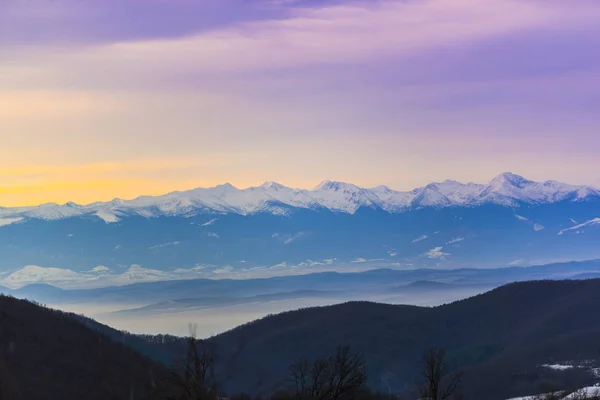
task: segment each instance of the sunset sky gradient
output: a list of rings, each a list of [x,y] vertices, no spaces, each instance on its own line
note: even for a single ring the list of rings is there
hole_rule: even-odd
[[[230,183],[243,188],[270,180],[295,187],[311,187],[326,179],[348,181],[365,187],[383,184],[403,190],[446,179],[483,182],[506,170],[537,180],[554,179],[576,184],[600,185],[600,4],[597,0],[331,0],[0,0],[0,207],[71,201],[83,203]]]

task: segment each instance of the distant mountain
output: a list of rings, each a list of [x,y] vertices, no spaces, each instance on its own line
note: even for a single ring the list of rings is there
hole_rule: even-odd
[[[0,208],[0,224],[5,225],[19,223],[29,219],[58,220],[79,217],[95,217],[112,224],[126,217],[137,216],[148,218],[171,216],[191,217],[203,214],[233,214],[248,215],[260,213],[268,213],[276,215],[286,215],[298,208],[317,210],[321,209],[352,214],[362,207],[384,210],[391,213],[397,213],[428,207],[442,208],[459,206],[470,207],[491,204],[516,207],[522,204],[541,204],[568,201],[576,202],[600,198],[600,190],[589,186],[575,186],[552,181],[534,182],[512,173],[503,173],[487,184],[462,183],[448,180],[440,183],[435,183],[407,192],[401,192],[382,186],[371,189],[365,189],[349,183],[325,181],[312,190],[290,188],[274,182],[268,182],[260,186],[246,189],[238,189],[230,184],[219,185],[213,188],[200,188],[182,192],[174,192],[160,196],[142,196],[132,200],[117,200],[81,205],[71,202],[61,205],[49,203],[34,207]]]
[[[371,299],[375,296],[391,293],[417,293],[488,289],[518,281],[549,279],[577,279],[581,276],[600,274],[600,260],[593,261],[561,263],[528,267],[509,267],[493,269],[417,269],[405,270],[377,269],[363,272],[349,273],[328,272],[255,279],[199,279],[160,281],[90,289],[62,289],[46,284],[31,284],[18,289],[5,289],[4,292],[22,298],[26,298],[44,303],[61,304],[101,303],[106,304],[140,304],[178,307],[183,306],[224,305],[232,302],[265,301],[269,299],[298,298],[315,295],[340,299]]]
[[[149,305],[137,308],[118,311],[117,314],[137,314],[144,313],[152,315],[157,315],[163,313],[179,312],[184,311],[205,309],[223,307],[229,307],[237,305],[248,305],[253,303],[258,304],[289,299],[298,300],[306,298],[328,298],[335,299],[335,294],[329,291],[309,290],[297,290],[295,291],[263,294],[251,296],[228,296],[202,297],[179,299]]]
[[[149,396],[159,395],[154,387],[165,379],[167,372],[166,367],[143,356],[123,344],[118,343],[100,333],[81,324],[76,316],[43,308],[22,300],[0,296],[0,397],[4,399],[43,400],[88,399],[139,399],[166,398]]]
[[[290,360],[310,359],[325,355],[341,343],[346,343],[365,354],[369,370],[369,384],[374,388],[395,393],[413,389],[421,356],[429,346],[441,346],[447,350],[452,370],[462,369],[466,372],[464,386],[469,399],[499,400],[529,393],[538,393],[550,387],[579,387],[596,382],[590,368],[600,366],[600,349],[598,342],[600,323],[597,311],[600,307],[600,280],[580,281],[541,281],[510,284],[468,299],[439,307],[427,308],[356,302],[326,307],[304,309],[268,317],[245,325],[211,339],[220,353],[219,375],[232,378],[222,383],[231,390],[256,394],[269,393],[285,385]],[[565,363],[586,367],[560,372],[542,365]]]
[[[420,267],[491,267],[538,264],[560,260],[580,260],[600,257],[600,250],[596,245],[600,237],[600,190],[587,186],[574,186],[551,181],[537,183],[507,172],[484,184],[464,184],[452,181],[431,184],[409,192],[398,192],[383,186],[367,189],[346,183],[325,181],[313,190],[293,189],[273,182],[243,190],[227,185],[157,196],[82,205],[68,203],[63,205],[47,204],[36,207],[0,208],[0,285],[11,286],[40,282],[72,280],[71,272],[85,273],[89,285],[106,276],[127,273],[128,282],[197,277],[273,276],[279,274],[392,266],[403,268]],[[62,268],[68,272],[39,270],[35,266]]]

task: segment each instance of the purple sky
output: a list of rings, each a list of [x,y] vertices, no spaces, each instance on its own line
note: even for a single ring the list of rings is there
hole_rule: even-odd
[[[512,171],[533,179],[554,179],[600,186],[600,4],[597,0],[373,0],[367,1],[167,0],[0,0],[0,205],[30,204],[46,201],[88,201],[157,193],[228,181],[241,187],[273,180],[292,186],[309,187],[324,179],[343,180],[366,186],[383,184],[407,190],[434,180],[486,181],[502,171]]]

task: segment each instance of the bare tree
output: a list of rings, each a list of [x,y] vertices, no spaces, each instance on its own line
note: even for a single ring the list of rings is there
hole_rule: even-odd
[[[308,393],[310,383],[310,375],[311,369],[308,362],[305,360],[301,360],[291,365],[289,373],[293,385],[293,389],[297,398],[302,399],[306,398]]]
[[[366,383],[366,369],[363,356],[350,350],[350,346],[346,345],[338,348],[335,354],[330,357],[316,360],[311,364],[306,361],[297,362],[290,367],[290,376],[296,397],[303,400],[339,400],[344,398],[364,387]]]
[[[195,334],[195,327],[190,326],[190,336],[187,340],[187,351],[185,360],[183,361],[182,372],[175,375],[180,389],[180,394],[174,398],[180,400],[213,400],[217,398],[217,387],[214,370],[215,358],[214,353],[207,343],[204,341],[196,339]]]
[[[365,386],[367,374],[363,356],[357,353],[355,354],[350,351],[350,346],[346,345],[338,349],[334,357],[330,361],[332,371],[331,385],[333,389],[330,399],[336,400],[353,391]]]
[[[443,379],[447,372],[447,368],[445,358],[445,351],[440,348],[432,348],[426,352],[423,361],[421,373],[422,378],[422,382],[417,385],[421,400],[444,400],[448,399],[452,396],[458,396],[457,390],[462,378],[462,373],[456,373],[452,375],[446,385],[443,385]]]

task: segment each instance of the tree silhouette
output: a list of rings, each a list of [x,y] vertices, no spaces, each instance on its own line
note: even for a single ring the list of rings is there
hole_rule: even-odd
[[[352,352],[349,345],[338,347],[335,354],[327,358],[317,359],[311,363],[305,360],[294,363],[290,368],[290,376],[292,383],[292,388],[295,394],[296,398],[304,400],[339,400],[347,397],[361,389],[365,386],[367,377],[364,359],[362,354]]]
[[[440,348],[433,348],[427,351],[423,359],[421,372],[422,382],[417,385],[421,400],[444,400],[448,399],[452,396],[458,397],[458,387],[462,378],[462,373],[457,373],[453,374],[446,385],[443,385],[443,379],[447,372],[445,350]]]
[[[196,339],[196,331],[195,326],[190,326],[190,336],[187,340],[187,349],[185,358],[182,365],[182,371],[174,374],[179,390],[179,394],[170,398],[180,400],[213,400],[217,398],[217,387],[214,370],[215,358],[214,352],[205,341]]]

